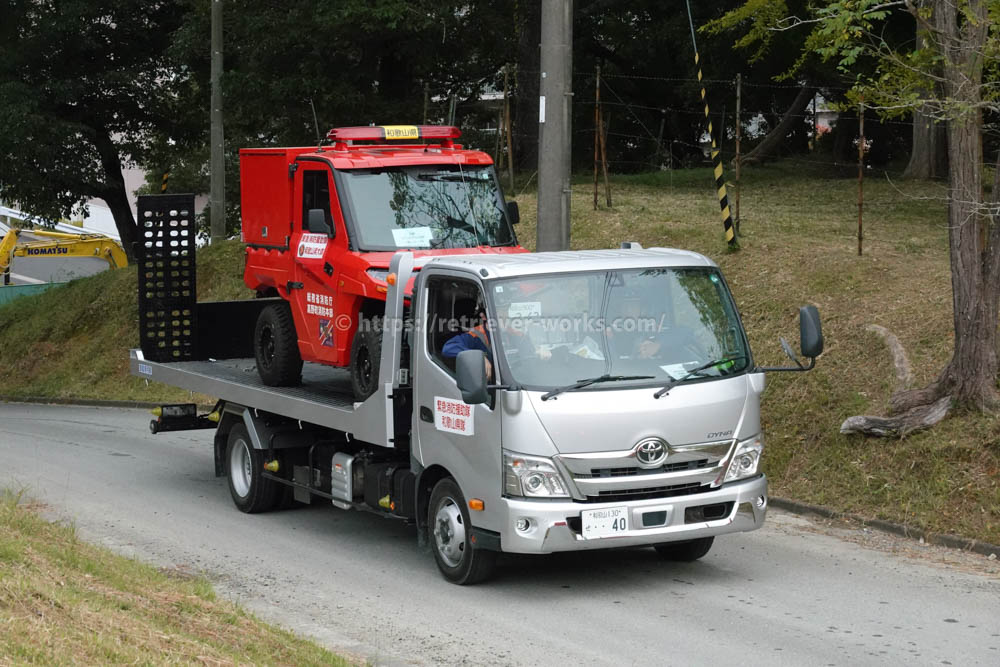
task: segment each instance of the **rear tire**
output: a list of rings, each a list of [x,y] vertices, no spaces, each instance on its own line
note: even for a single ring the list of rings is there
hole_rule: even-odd
[[[697,560],[706,555],[712,547],[714,540],[713,536],[688,541],[660,544],[653,546],[660,556],[667,560],[683,562],[689,562]]]
[[[456,482],[451,478],[445,478],[438,482],[432,492],[428,508],[428,529],[436,563],[443,576],[452,583],[463,585],[479,583],[491,577],[495,569],[498,552],[480,549],[470,542],[472,526],[465,500]]]
[[[254,448],[248,434],[246,427],[242,424],[237,424],[231,430],[228,439],[226,452],[227,474],[229,488],[235,504],[240,511],[247,513],[255,513],[267,511],[273,508],[277,500],[278,484],[273,481],[262,477],[264,460],[261,451]]]
[[[303,363],[298,347],[298,341],[290,309],[287,303],[267,305],[259,314],[254,333],[254,350],[258,372],[265,385],[272,386],[298,386],[301,382],[301,374]]]
[[[360,318],[352,343],[350,361],[350,372],[353,393],[356,401],[364,401],[378,390],[378,382],[381,356],[382,334],[379,318]]]

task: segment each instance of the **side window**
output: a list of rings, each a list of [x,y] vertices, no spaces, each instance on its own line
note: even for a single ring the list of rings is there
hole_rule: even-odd
[[[477,312],[479,306],[484,303],[479,287],[472,282],[448,278],[433,278],[428,287],[427,334],[427,348],[432,359],[450,373],[454,374],[456,353],[464,349],[490,349],[490,342]]]
[[[324,211],[327,224],[332,228],[332,222],[330,198],[329,179],[327,170],[308,170],[303,173],[303,196],[302,229],[307,230],[308,211],[312,209],[320,209]]]

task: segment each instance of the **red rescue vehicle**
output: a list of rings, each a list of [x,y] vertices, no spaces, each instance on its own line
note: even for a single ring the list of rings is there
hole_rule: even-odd
[[[413,251],[415,257],[449,254],[526,252],[518,243],[512,227],[519,219],[516,202],[505,202],[490,156],[453,143],[460,135],[459,128],[438,126],[337,127],[329,132],[330,146],[295,148],[253,148],[240,150],[242,221],[242,238],[246,246],[245,283],[261,297],[282,298],[262,310],[253,335],[258,371],[264,383],[274,386],[299,384],[303,360],[349,368],[355,397],[361,401],[375,391],[381,347],[380,314],[384,313],[391,257],[399,250]]]

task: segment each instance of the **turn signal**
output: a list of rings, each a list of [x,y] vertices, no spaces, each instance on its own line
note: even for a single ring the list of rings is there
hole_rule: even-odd
[[[390,285],[395,285],[397,280],[397,275],[394,273],[389,273],[386,278],[386,282]]]
[[[470,509],[476,511],[484,511],[485,507],[484,500],[474,498],[469,500],[468,504]]]

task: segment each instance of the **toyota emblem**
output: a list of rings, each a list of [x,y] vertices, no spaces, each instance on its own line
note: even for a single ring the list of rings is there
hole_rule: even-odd
[[[635,452],[635,457],[640,468],[649,469],[659,467],[668,456],[668,448],[666,443],[662,440],[658,438],[649,438],[641,441],[636,445]]]

